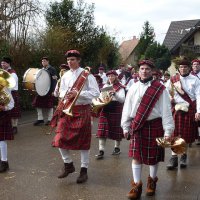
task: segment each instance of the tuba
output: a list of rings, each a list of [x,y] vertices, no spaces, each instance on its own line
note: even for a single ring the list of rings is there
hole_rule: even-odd
[[[187,144],[186,144],[185,140],[179,137],[176,137],[169,141],[167,140],[163,137],[159,138],[156,138],[156,141],[158,145],[164,148],[171,148],[172,151],[177,154],[181,154],[185,153]]]
[[[10,96],[7,92],[6,93],[4,89],[7,88],[11,88],[15,87],[16,83],[14,79],[11,75],[11,74],[6,71],[2,69],[0,69],[0,105],[7,106],[10,101]]]
[[[113,95],[111,93],[113,90],[113,86],[107,86],[109,87],[102,88],[101,91],[100,96],[98,98],[94,98],[92,101],[92,112],[97,113],[99,112],[99,110],[108,104],[112,101]]]

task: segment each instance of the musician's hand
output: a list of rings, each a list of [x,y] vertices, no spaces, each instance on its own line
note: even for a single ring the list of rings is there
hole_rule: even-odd
[[[67,95],[67,99],[69,100],[75,98],[77,94],[77,91],[75,90],[70,91]]]
[[[172,138],[169,136],[164,136],[165,140],[167,141],[171,141]]]
[[[129,132],[125,132],[123,133],[125,138],[128,140],[130,140],[130,133]]]
[[[200,113],[195,113],[195,121],[200,121]]]

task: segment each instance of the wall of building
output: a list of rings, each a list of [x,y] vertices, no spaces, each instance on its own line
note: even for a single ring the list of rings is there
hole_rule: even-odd
[[[199,31],[195,33],[194,36],[194,45],[200,45],[200,31]]]

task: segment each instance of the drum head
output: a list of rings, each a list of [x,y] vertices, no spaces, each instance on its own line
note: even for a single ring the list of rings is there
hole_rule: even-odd
[[[37,95],[44,96],[49,92],[51,84],[51,81],[49,73],[46,70],[42,69],[40,70],[39,70],[36,77],[35,84],[36,92],[39,94]]]

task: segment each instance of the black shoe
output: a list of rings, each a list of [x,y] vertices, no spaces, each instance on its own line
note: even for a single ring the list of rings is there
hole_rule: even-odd
[[[50,121],[49,120],[45,122],[46,127],[47,126],[50,125]]]
[[[169,170],[172,170],[178,167],[178,157],[175,155],[171,157],[167,166],[168,171]]]
[[[40,125],[44,123],[44,120],[38,120],[34,122],[33,125],[36,126]]]
[[[180,168],[186,168],[187,166],[187,154],[183,154],[180,159]]]
[[[99,153],[100,154],[95,155],[96,159],[103,159],[104,155],[104,151],[100,150]]]
[[[13,134],[17,134],[18,132],[18,131],[17,127],[13,127]]]
[[[9,166],[8,161],[1,161],[0,166],[0,173],[7,172],[5,171],[9,170]]]
[[[112,155],[119,155],[121,153],[120,148],[116,147],[115,147],[112,153]]]
[[[78,177],[76,182],[79,184],[82,183],[86,182],[88,178],[87,172],[87,168],[81,167],[81,169],[79,177]]]
[[[59,178],[65,178],[66,177],[71,173],[75,172],[75,168],[73,164],[73,162],[69,163],[64,163],[63,171],[62,172],[58,177]]]

